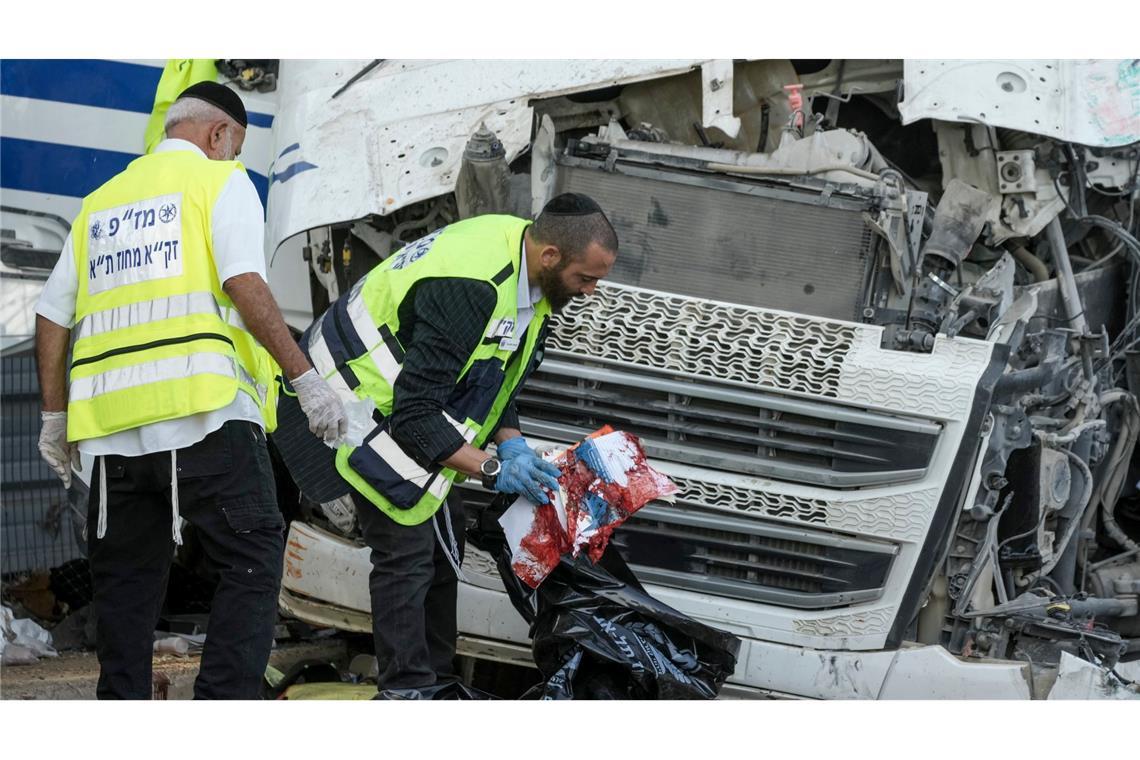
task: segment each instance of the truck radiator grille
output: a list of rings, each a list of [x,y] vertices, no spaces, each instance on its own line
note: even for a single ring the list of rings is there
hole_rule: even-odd
[[[614,533],[613,542],[636,574],[643,581],[717,595],[806,609],[834,607],[877,599],[881,595],[896,548],[892,544],[868,541],[822,531],[802,530],[757,520],[741,519],[680,506],[650,505],[639,511]]]
[[[938,425],[879,413],[861,412],[830,403],[805,401],[750,391],[566,360],[561,357],[547,359],[525,385],[516,402],[526,431],[570,443],[606,424],[639,436],[650,457],[792,481],[847,487],[899,482],[921,477],[929,463],[940,431]]]
[[[800,181],[796,187],[759,178],[732,177],[663,166],[650,166],[619,159],[615,164],[563,155],[559,156],[555,191],[583,192],[597,201],[606,211],[618,234],[621,250],[611,274],[612,281],[660,291],[679,292],[698,297],[846,320],[859,319],[862,294],[875,238],[862,215],[875,209],[877,202],[872,192],[849,185],[844,188]]]
[[[858,326],[764,310],[756,307],[713,302],[691,297],[648,291],[607,282],[599,284],[593,297],[573,300],[557,318],[547,348],[624,363],[658,368],[692,376],[833,398],[837,397],[842,365],[854,342]]]

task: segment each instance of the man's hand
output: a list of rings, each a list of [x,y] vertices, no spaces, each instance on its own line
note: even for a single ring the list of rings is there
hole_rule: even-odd
[[[529,446],[524,437],[518,435],[502,441],[497,444],[498,456],[504,462],[520,456],[538,456]]]
[[[329,444],[345,435],[348,423],[344,407],[340,399],[324,379],[319,376],[314,369],[310,369],[298,377],[289,381],[297,393],[299,403],[309,422],[309,430]]]
[[[499,457],[502,462],[502,468],[496,479],[495,490],[504,493],[522,494],[536,505],[547,504],[550,500],[543,487],[556,492],[560,489],[556,478],[560,475],[559,467],[542,459],[533,451],[522,437],[518,436],[499,443],[498,447]]]
[[[72,467],[81,471],[78,443],[72,443],[67,440],[67,412],[41,412],[42,425],[38,447],[43,458],[60,478],[66,489],[71,485]]]

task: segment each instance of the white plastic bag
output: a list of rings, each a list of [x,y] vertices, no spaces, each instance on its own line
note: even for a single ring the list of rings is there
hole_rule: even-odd
[[[375,407],[374,402],[369,398],[344,403],[345,410],[348,426],[345,434],[327,445],[331,448],[336,449],[343,445],[355,447],[361,446],[365,438],[375,425],[373,418]]]
[[[0,635],[0,655],[8,663],[10,653],[14,658],[20,654],[20,660],[24,659],[25,654],[18,649],[8,652],[8,645],[26,650],[37,657],[54,657],[59,655],[52,645],[52,634],[30,619],[14,619],[14,612],[4,605],[0,614],[0,623],[2,623],[2,635]]]

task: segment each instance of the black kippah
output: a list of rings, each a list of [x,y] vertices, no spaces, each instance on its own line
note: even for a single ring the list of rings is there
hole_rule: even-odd
[[[215,106],[231,117],[244,128],[248,126],[246,110],[239,96],[233,91],[225,86],[215,82],[203,81],[188,87],[178,96],[178,100],[185,98],[195,98]]]
[[[563,216],[576,216],[603,213],[599,205],[592,199],[585,195],[571,192],[561,194],[550,200],[543,209],[542,213]]]

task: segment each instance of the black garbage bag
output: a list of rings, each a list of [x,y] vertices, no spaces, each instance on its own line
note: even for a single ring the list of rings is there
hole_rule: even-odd
[[[411,700],[415,701],[424,700],[436,701],[453,700],[493,700],[497,698],[490,694],[457,681],[447,681],[430,687],[416,688],[392,689],[381,691],[372,699],[387,700]]]
[[[534,659],[545,681],[529,690],[523,698],[564,699],[714,699],[727,677],[733,673],[741,641],[731,634],[697,622],[648,594],[611,543],[595,566],[584,554],[576,558],[565,557],[537,589],[531,589],[513,573],[509,548],[497,520],[507,506],[506,499],[498,499],[482,512],[467,535],[472,544],[493,555],[512,603],[530,625]]]

